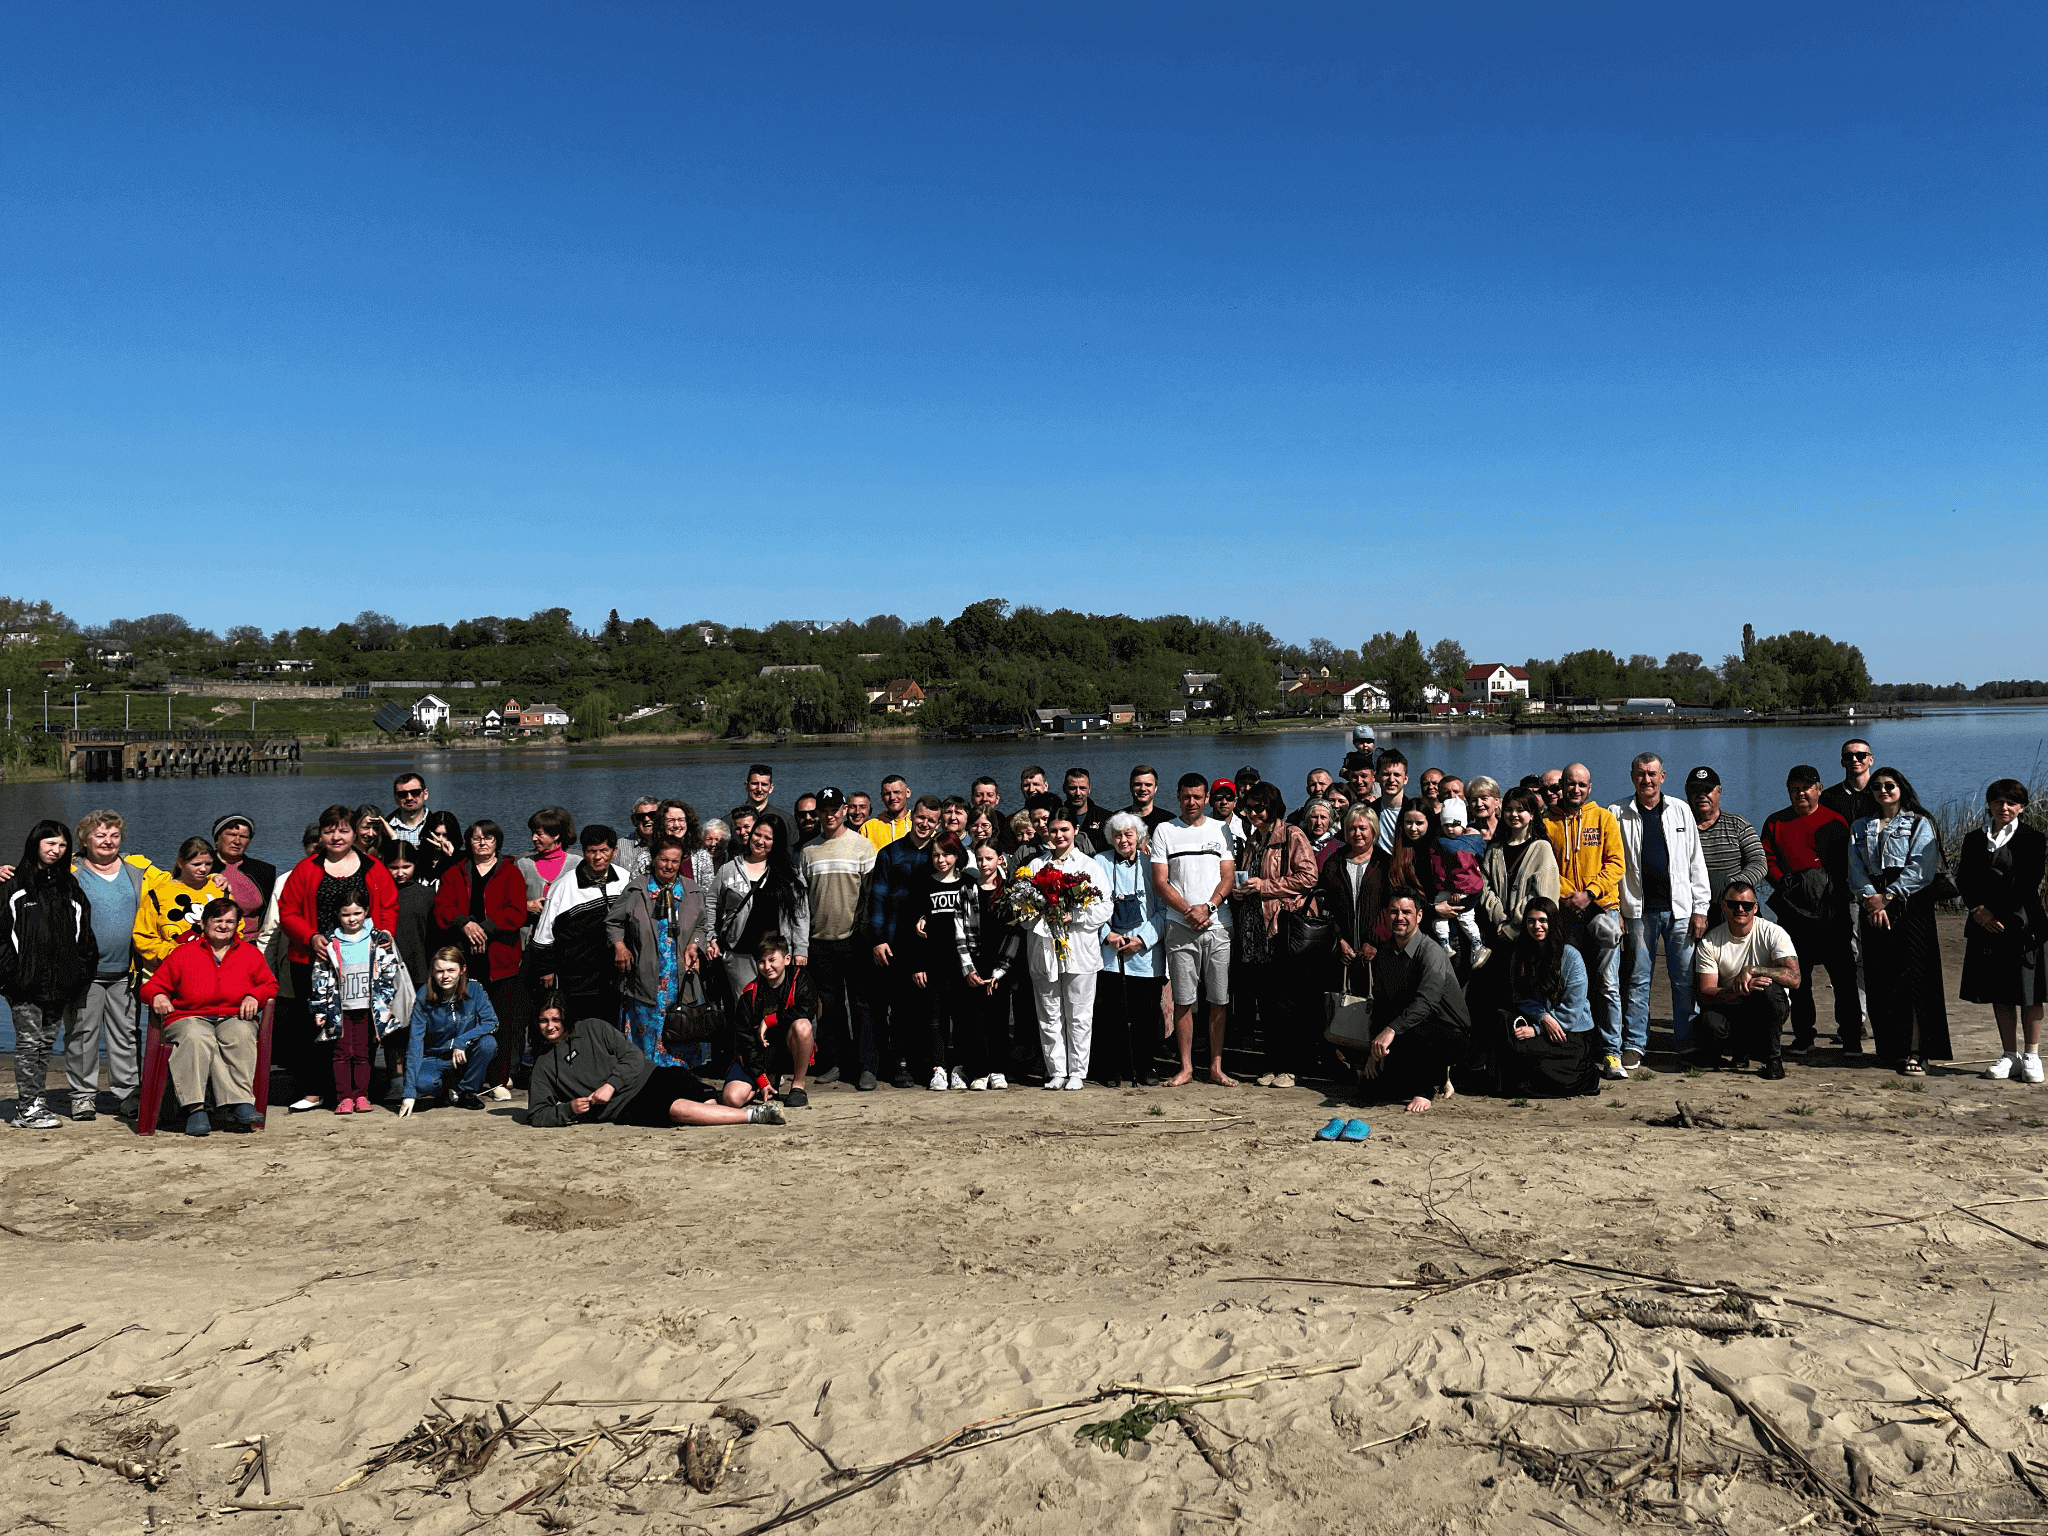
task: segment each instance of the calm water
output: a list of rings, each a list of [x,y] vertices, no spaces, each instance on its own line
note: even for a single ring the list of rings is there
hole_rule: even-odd
[[[416,767],[428,777],[431,808],[452,810],[466,822],[485,815],[507,828],[509,851],[523,851],[525,818],[540,805],[561,804],[582,824],[601,819],[624,831],[631,802],[644,793],[683,798],[708,819],[743,801],[743,779],[755,751],[659,749],[372,753],[312,764],[296,777],[86,785],[66,783],[0,786],[0,848],[11,861],[34,821],[50,816],[71,824],[91,808],[112,807],[129,822],[128,848],[167,864],[183,836],[206,833],[217,816],[233,810],[255,825],[254,853],[281,866],[299,857],[298,832],[329,802],[391,804],[390,780],[401,767]],[[884,774],[902,772],[917,793],[964,794],[977,774],[993,775],[1014,809],[1020,769],[1042,763],[1057,788],[1066,767],[1089,768],[1100,804],[1122,806],[1129,767],[1142,760],[1157,768],[1166,800],[1179,773],[1196,770],[1213,779],[1253,765],[1295,805],[1311,767],[1337,768],[1349,742],[1346,730],[1336,729],[1247,739],[1203,735],[1140,741],[1124,736],[966,745],[895,742],[874,746],[818,745],[760,751],[777,768],[775,803],[786,811],[798,793],[828,784],[874,792]],[[1783,777],[1793,763],[1812,762],[1833,782],[1844,731],[1838,726],[1671,728],[1646,719],[1638,728],[1602,732],[1463,735],[1381,729],[1381,746],[1398,745],[1411,760],[1411,775],[1432,764],[1468,778],[1484,773],[1510,786],[1524,775],[1579,759],[1590,766],[1597,798],[1610,804],[1629,792],[1627,764],[1638,751],[1658,751],[1674,781],[1695,764],[1712,764],[1724,782],[1723,805],[1755,822],[1784,803]],[[1930,807],[1952,798],[1974,800],[1993,777],[2013,776],[2032,783],[2048,758],[2048,709],[1948,710],[1864,727],[1879,760],[1904,772]],[[12,1048],[11,1021],[0,1025],[0,1048]]]

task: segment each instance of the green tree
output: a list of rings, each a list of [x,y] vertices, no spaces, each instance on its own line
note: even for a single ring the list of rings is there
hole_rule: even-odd
[[[1427,653],[1436,682],[1447,688],[1463,688],[1466,673],[1471,663],[1462,645],[1454,639],[1446,638],[1439,640]]]
[[[1219,670],[1211,691],[1219,712],[1230,714],[1243,723],[1257,718],[1259,713],[1272,711],[1278,704],[1277,686],[1272,668],[1267,664],[1262,650],[1247,647],[1232,655]]]
[[[1829,710],[1869,699],[1872,683],[1860,648],[1817,634],[1797,630],[1756,640],[1749,654],[1750,668],[1773,667],[1782,675],[1781,702],[1786,707]]]
[[[607,690],[594,689],[584,694],[571,709],[571,723],[567,733],[570,739],[582,741],[602,740],[616,733],[616,727],[612,717],[616,711],[615,701]]]
[[[1434,672],[1415,631],[1411,629],[1398,637],[1390,630],[1375,635],[1361,647],[1361,668],[1364,680],[1378,684],[1387,694],[1391,711],[1396,714],[1412,714],[1420,710],[1422,688],[1431,681]]]

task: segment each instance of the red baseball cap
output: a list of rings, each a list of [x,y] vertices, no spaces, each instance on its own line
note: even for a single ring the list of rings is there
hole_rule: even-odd
[[[1236,797],[1238,793],[1236,784],[1232,780],[1225,778],[1220,778],[1212,782],[1211,789],[1212,795],[1218,792],[1227,791],[1232,797]]]

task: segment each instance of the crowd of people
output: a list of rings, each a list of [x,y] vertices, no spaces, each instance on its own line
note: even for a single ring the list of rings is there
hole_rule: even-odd
[[[124,848],[124,819],[110,810],[30,828],[18,865],[0,871],[0,982],[16,1031],[14,1127],[56,1129],[48,1057],[61,1043],[70,1119],[137,1113],[148,1020],[170,1045],[170,1089],[188,1134],[260,1125],[259,1040],[267,1027],[296,1112],[484,1106],[526,1089],[530,1125],[783,1123],[819,1083],[972,1092],[1235,1082],[1230,1060],[1258,1052],[1261,1087],[1338,1079],[1422,1113],[1457,1081],[1508,1091],[1584,1092],[1634,1073],[1648,1048],[1651,975],[1661,953],[1670,983],[1673,1045],[1688,1064],[1778,1077],[1819,1047],[1814,975],[1829,972],[1836,1046],[1913,1076],[1952,1056],[1935,908],[1958,897],[1969,915],[1960,997],[1993,1006],[2004,1050],[1988,1077],[2042,1083],[2038,1038],[2048,983],[2043,834],[2025,824],[2026,787],[2000,778],[1952,861],[1907,777],[1857,739],[1843,744],[1839,783],[1802,764],[1786,776],[1787,804],[1756,825],[1723,806],[1717,771],[1693,766],[1674,797],[1657,754],[1635,757],[1629,794],[1603,807],[1582,762],[1502,785],[1411,767],[1362,725],[1338,769],[1309,772],[1297,807],[1251,767],[1228,779],[1182,774],[1166,807],[1152,766],[1133,767],[1123,809],[1097,804],[1088,770],[1024,770],[1015,807],[986,775],[964,796],[916,795],[900,774],[867,791],[827,785],[777,807],[772,767],[751,766],[740,805],[708,821],[683,799],[642,796],[619,829],[549,805],[527,818],[528,852],[515,855],[500,824],[432,809],[421,774],[398,775],[392,807],[331,805],[303,830],[303,859],[282,871],[250,856],[251,820],[224,814],[163,866]]]

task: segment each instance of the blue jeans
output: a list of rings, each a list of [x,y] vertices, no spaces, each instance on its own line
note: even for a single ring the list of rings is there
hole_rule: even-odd
[[[1587,911],[1580,920],[1570,922],[1566,929],[1567,940],[1579,951],[1586,965],[1594,1027],[1602,1053],[1618,1055],[1622,1047],[1623,1018],[1619,988],[1619,961],[1622,933],[1620,918],[1611,910]]]
[[[417,1098],[427,1098],[442,1090],[449,1075],[459,1071],[458,1085],[464,1090],[474,1094],[482,1094],[488,1080],[488,1073],[497,1051],[497,1043],[494,1037],[484,1036],[467,1048],[465,1065],[459,1069],[453,1066],[451,1056],[423,1053],[417,1084]]]
[[[1660,939],[1663,944],[1672,997],[1673,1036],[1675,1045],[1681,1049],[1687,1044],[1692,1018],[1692,972],[1695,948],[1688,920],[1675,918],[1668,909],[1646,913],[1628,922],[1630,965],[1626,996],[1624,1049],[1644,1050],[1647,1038],[1651,976]]]

